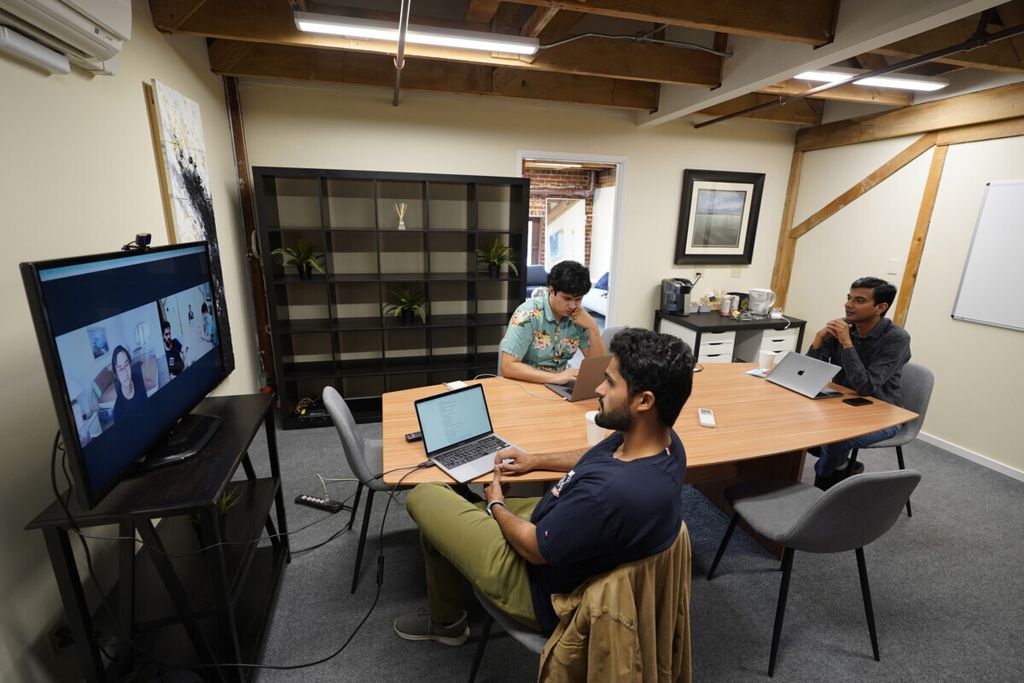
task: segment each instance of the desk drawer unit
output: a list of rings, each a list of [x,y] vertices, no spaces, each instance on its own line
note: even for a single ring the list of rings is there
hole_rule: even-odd
[[[800,331],[798,327],[793,327],[783,330],[750,330],[751,333],[736,341],[735,352],[737,360],[745,362],[757,362],[759,351],[770,351],[778,355],[788,351],[797,351],[797,344]]]
[[[708,332],[701,334],[698,354],[698,363],[712,362],[727,363],[732,362],[733,352],[735,344],[736,333],[732,331],[714,333]]]

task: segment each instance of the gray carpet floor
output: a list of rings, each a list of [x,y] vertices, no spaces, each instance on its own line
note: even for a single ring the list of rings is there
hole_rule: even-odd
[[[881,662],[872,659],[854,555],[796,555],[776,679],[790,681],[1023,681],[1024,669],[1024,484],[919,441],[904,449],[908,467],[919,469],[924,478],[912,498],[914,517],[902,516],[890,532],[865,550],[880,643]],[[341,530],[339,537],[314,551],[296,553],[284,575],[264,654],[265,664],[288,665],[317,660],[335,651],[358,629],[348,646],[337,656],[311,669],[262,671],[260,681],[430,681],[466,679],[472,663],[475,642],[457,648],[400,640],[391,630],[394,617],[425,607],[424,574],[416,530],[404,507],[404,494],[394,495],[380,535],[387,495],[376,495],[359,586],[354,596],[350,590],[362,508],[352,531],[344,532],[350,513],[331,515],[291,503],[299,493],[323,494],[317,471],[325,477],[350,478],[335,430],[328,428],[277,432],[290,530],[321,520],[291,537],[293,552],[313,546]],[[694,681],[765,680],[773,618],[781,575],[778,562],[738,529],[712,583],[705,576],[729,520],[691,487],[681,492],[694,553],[691,615]],[[528,681],[536,679],[537,659],[509,638],[491,639],[477,681]],[[867,470],[895,469],[895,452],[861,451]],[[328,483],[332,498],[347,500],[356,491],[354,482]],[[255,464],[265,463],[265,440],[258,437],[251,451]],[[383,583],[375,604],[377,556],[383,551]],[[479,632],[481,612],[470,608],[472,634]],[[369,435],[379,434],[380,424],[363,426]],[[808,462],[804,481],[814,478]]]

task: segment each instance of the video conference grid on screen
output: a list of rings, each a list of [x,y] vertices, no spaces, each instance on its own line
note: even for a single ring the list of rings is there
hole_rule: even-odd
[[[200,246],[164,253],[141,254],[79,265],[40,270],[41,287],[81,445],[91,489],[100,491],[210,389],[223,374],[223,361],[217,349],[219,345],[206,248]]]

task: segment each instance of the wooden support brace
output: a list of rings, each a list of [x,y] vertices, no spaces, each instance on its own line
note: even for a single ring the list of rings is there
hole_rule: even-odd
[[[792,225],[799,186],[804,152],[794,149],[787,189],[774,269],[771,282],[773,291],[776,293],[778,306],[784,307],[792,274],[792,269],[795,256],[796,240],[790,236],[790,229]]]
[[[929,133],[924,135],[874,171],[790,231],[789,237],[796,240],[845,207],[935,145],[936,139],[936,133]]]
[[[939,144],[934,151],[917,218],[899,291],[895,312],[892,317],[893,321],[900,326],[904,326],[908,313],[921,261],[946,157],[948,146]]]

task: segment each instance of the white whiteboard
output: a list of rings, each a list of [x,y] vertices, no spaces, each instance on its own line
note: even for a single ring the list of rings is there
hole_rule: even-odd
[[[970,248],[966,260],[952,314],[955,319],[1015,329],[1024,331],[1024,181],[1005,181],[987,183]]]

